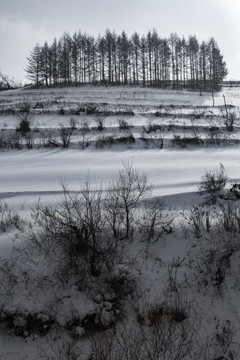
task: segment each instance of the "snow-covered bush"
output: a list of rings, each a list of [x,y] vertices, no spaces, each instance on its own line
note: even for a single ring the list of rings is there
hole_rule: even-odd
[[[97,330],[109,328],[115,324],[122,306],[126,297],[134,292],[135,286],[135,278],[127,264],[130,259],[123,259],[123,255],[129,252],[130,242],[125,240],[132,239],[137,221],[135,217],[135,210],[139,201],[147,195],[151,188],[145,176],[140,174],[130,165],[125,165],[111,184],[111,189],[103,194],[100,188],[94,188],[88,180],[83,183],[78,193],[71,193],[63,183],[63,201],[53,206],[39,204],[37,209],[31,214],[32,222],[25,223],[24,232],[17,234],[21,241],[17,243],[10,258],[0,263],[1,292],[0,297],[0,312],[2,325],[6,331],[23,336],[35,333],[43,333],[54,325],[64,327],[74,334],[80,334],[80,329],[87,333],[93,329]],[[9,212],[7,207],[2,207],[3,212]]]
[[[97,276],[107,268],[111,269],[118,252],[118,241],[112,237],[107,225],[105,212],[103,204],[101,191],[96,189],[92,189],[90,184],[86,182],[79,193],[73,195],[63,184],[64,200],[58,207],[47,206],[38,210],[34,216],[36,225],[30,234],[28,242],[30,246],[37,248],[56,263],[61,264],[62,269],[67,273],[73,270],[83,276],[89,274]]]
[[[217,199],[220,193],[224,188],[228,179],[224,166],[220,163],[219,168],[220,169],[214,170],[207,170],[203,176],[202,177],[201,182],[199,188],[199,193],[203,195],[206,194],[211,202],[216,205]]]

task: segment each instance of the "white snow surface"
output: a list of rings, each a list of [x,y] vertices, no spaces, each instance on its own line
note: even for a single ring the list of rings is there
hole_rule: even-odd
[[[88,177],[96,187],[100,186],[104,190],[108,188],[110,180],[116,175],[124,163],[129,163],[141,173],[146,174],[149,181],[153,186],[152,197],[163,197],[166,203],[178,216],[180,211],[189,209],[203,201],[197,192],[201,177],[207,169],[216,169],[220,163],[224,165],[226,172],[229,176],[227,187],[234,183],[240,183],[240,166],[239,145],[226,147],[195,147],[180,149],[173,147],[158,149],[144,149],[140,147],[125,148],[121,147],[102,149],[88,148],[83,150],[73,147],[66,149],[57,148],[51,149],[0,150],[0,198],[26,217],[36,205],[39,199],[44,203],[56,203],[61,197],[61,182],[66,183],[71,191],[79,191],[82,181]],[[141,126],[147,123],[148,114],[159,105],[212,106],[212,93],[203,93],[201,97],[198,93],[137,88],[81,87],[83,88],[26,90],[7,91],[0,93],[0,101],[5,104],[29,100],[33,102],[50,101],[94,102],[101,103],[105,102],[111,106],[122,104],[129,107],[134,106],[135,118],[135,125]],[[239,266],[239,251],[235,255],[235,264],[227,273],[228,288],[223,290],[224,296],[218,296],[201,293],[201,289],[191,285],[188,296],[195,311],[202,314],[202,324],[200,335],[204,336],[206,331],[210,336],[214,329],[219,329],[229,322],[234,329],[234,359],[240,359],[239,306],[240,292],[237,277]],[[144,293],[139,299],[139,309],[145,301],[152,303],[161,297],[161,288],[166,279],[167,266],[175,261],[180,263],[197,245],[197,240],[185,238],[180,239],[175,235],[144,250],[142,244],[135,244],[134,252],[142,251],[137,260],[139,269],[138,278]],[[0,343],[0,360],[45,359],[47,353],[53,353],[57,346],[52,333],[48,337],[28,336],[24,338],[2,335]],[[63,323],[72,311],[71,307],[80,313],[93,311],[94,305],[86,295],[73,288],[63,290],[70,296],[62,301],[59,310],[63,317],[58,321]],[[240,101],[240,88],[229,88],[215,94],[215,102],[219,105],[223,105],[223,94],[225,94],[228,104],[236,106],[236,111],[239,111]],[[39,114],[34,120],[41,127],[54,127],[66,119],[60,115],[49,115]],[[1,232],[0,237],[0,256],[5,259],[10,256],[14,232],[6,233]],[[0,127],[7,123],[8,128],[14,128],[17,122],[13,115],[0,115]],[[47,300],[44,294],[36,294],[36,308],[40,309]],[[188,271],[188,267],[179,265],[182,280]],[[8,305],[17,307],[15,301],[21,300],[24,293]],[[109,126],[113,126],[117,119],[112,118]],[[80,339],[79,346],[86,346],[85,342]],[[63,333],[62,340],[69,336]],[[80,326],[76,331],[82,334]],[[144,115],[140,114],[144,105]],[[78,119],[85,118],[81,113]]]
[[[89,176],[96,184],[107,187],[108,181],[117,174],[123,163],[131,163],[138,171],[146,174],[154,189],[154,195],[162,196],[193,192],[197,191],[197,187],[201,177],[206,169],[210,169],[218,167],[219,162],[223,164],[228,174],[231,174],[230,182],[236,182],[240,181],[239,172],[240,167],[239,150],[238,146],[230,149],[176,150],[126,150],[121,152],[117,151],[87,150],[83,151],[67,149],[69,150],[36,150],[10,151],[2,152],[0,157],[1,177],[1,197],[16,197],[48,195],[61,191],[61,182],[62,178],[69,185],[71,190],[78,191],[81,182]]]

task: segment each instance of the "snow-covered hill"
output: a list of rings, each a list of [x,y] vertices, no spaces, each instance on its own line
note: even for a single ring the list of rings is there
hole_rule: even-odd
[[[0,359],[112,359],[196,359],[208,360],[225,359],[236,359],[240,358],[239,309],[239,253],[240,220],[238,200],[226,200],[218,198],[217,204],[206,205],[206,197],[198,195],[198,187],[206,170],[216,170],[222,163],[228,176],[225,192],[235,183],[240,183],[239,132],[240,88],[226,88],[212,97],[212,93],[197,93],[125,87],[84,87],[78,88],[5,91],[0,93],[0,170],[0,255],[0,303],[1,335]],[[102,200],[114,193],[112,186],[125,166],[130,166],[140,177],[145,174],[153,189],[132,208],[133,235],[127,239],[118,240],[116,260],[99,275],[77,273],[64,263],[61,251],[49,243],[55,241],[50,232],[60,237],[54,221],[47,229],[45,222],[49,214],[42,218],[45,228],[38,223],[42,208],[61,212],[64,208],[62,183],[67,187],[70,201],[69,214],[75,214],[75,195],[85,198],[87,181],[91,183],[89,195],[93,205],[101,192]],[[16,132],[19,122],[19,113],[27,103],[31,116],[31,132]],[[71,119],[75,119],[69,145],[64,149],[60,129],[71,127]],[[151,214],[157,214],[156,231],[159,236],[148,239]],[[47,239],[48,255],[40,250],[43,239]],[[120,227],[125,226],[122,215],[116,218]],[[135,141],[115,141],[124,136]],[[102,221],[106,226],[105,217],[100,217],[97,227]],[[233,117],[233,129],[227,127]],[[99,121],[103,121],[103,129],[98,129]],[[109,213],[110,205],[101,214]],[[189,139],[201,139],[197,144]],[[166,227],[166,217],[172,219]],[[105,239],[112,236],[109,229]],[[78,215],[85,214],[84,206]],[[117,210],[122,214],[122,205]],[[89,107],[94,111],[88,115]]]

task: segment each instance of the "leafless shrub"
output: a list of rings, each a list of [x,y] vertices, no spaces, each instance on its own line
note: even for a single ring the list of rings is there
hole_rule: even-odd
[[[219,226],[227,232],[229,232],[238,234],[240,231],[240,211],[239,207],[235,205],[232,201],[229,201],[225,204],[220,204],[220,212],[218,216],[218,220],[217,222],[218,226]]]
[[[49,360],[84,360],[88,360],[87,354],[86,356],[85,356],[77,341],[69,336],[63,333],[56,333],[58,334],[54,334],[54,338],[50,341],[47,347],[47,348],[42,351],[41,356],[44,356],[44,359]]]
[[[24,101],[26,102],[19,103],[17,106],[18,112],[21,113],[29,113],[31,108],[31,106],[30,102]]]
[[[149,336],[145,335],[143,339],[143,352],[145,356],[143,358],[148,358],[152,360],[163,359],[175,360],[180,359],[193,359],[194,347],[195,342],[198,329],[194,323],[191,324],[186,320],[179,322],[173,320],[171,314],[165,313],[163,312],[159,317],[157,322],[152,325],[152,330]]]
[[[172,142],[174,145],[177,145],[183,148],[187,147],[188,145],[192,146],[194,145],[198,145],[198,146],[203,144],[204,142],[199,136],[195,134],[195,135],[188,137],[190,136],[186,136],[182,137],[179,135],[174,135],[174,139],[173,137]]]
[[[112,135],[101,135],[97,137],[95,141],[95,147],[98,149],[102,149],[107,146],[107,147],[111,147],[114,143],[115,137]]]
[[[1,114],[10,115],[14,115],[16,114],[16,110],[15,106],[7,104],[4,104],[3,98],[2,100],[1,98],[0,113]]]
[[[213,204],[216,204],[217,200],[218,197],[220,193],[224,188],[228,179],[228,177],[226,174],[224,166],[220,163],[219,169],[215,170],[207,170],[203,176],[202,175],[201,183],[198,190],[201,195],[207,194],[210,200]]]
[[[114,145],[121,144],[131,144],[135,143],[135,139],[133,135],[129,129],[126,133],[121,136],[111,135],[104,135],[98,136],[95,142],[95,147],[101,149],[107,146],[110,147]]]
[[[110,189],[108,202],[111,209],[115,209],[119,211],[112,211],[112,222],[114,229],[114,233],[117,232],[116,224],[121,224],[121,230],[123,238],[129,239],[133,236],[134,228],[134,215],[136,207],[140,200],[144,198],[151,193],[152,186],[148,183],[146,175],[142,174],[135,170],[130,163],[123,164],[123,169],[119,171],[115,179],[113,179],[110,185]]]
[[[227,354],[228,351],[229,353],[229,358],[232,359],[233,359],[233,354],[231,351],[230,346],[231,346],[233,342],[234,330],[232,326],[231,325],[230,321],[226,321],[225,324],[221,325],[215,335],[215,345],[218,349],[218,352],[222,354]]]
[[[173,263],[169,264],[168,269],[166,287],[164,293],[165,294],[164,305],[167,309],[167,313],[170,314],[173,320],[180,323],[184,321],[188,317],[190,317],[190,310],[187,299],[184,289],[183,283],[178,280],[178,270],[180,266],[185,260],[185,258],[181,259],[173,260]]]
[[[131,131],[132,130],[126,130],[124,135],[123,133],[123,135],[116,138],[115,142],[119,144],[123,143],[126,144],[131,144],[135,143],[136,140],[135,139]]]
[[[101,189],[93,189],[90,182],[88,180],[82,184],[81,190],[77,193],[72,194],[63,183],[63,187],[64,201],[60,203],[57,207],[46,206],[37,210],[33,215],[33,219],[35,223],[34,228],[30,229],[28,239],[26,246],[33,251],[37,251],[57,264],[61,264],[66,273],[71,269],[82,275],[89,274],[92,276],[98,276],[104,271],[108,272],[112,270],[116,261],[121,255],[125,242],[119,241],[124,238],[129,239],[132,237],[135,224],[134,213],[138,202],[148,194],[152,187],[148,183],[145,175],[140,175],[132,166],[127,164],[119,172],[117,176],[110,185],[110,188],[103,200]]]
[[[166,208],[164,201],[160,200],[157,200],[152,202],[146,202],[144,208],[141,213],[138,221],[139,227],[139,231],[144,241],[151,242],[155,242],[159,240],[164,234],[168,234],[172,232],[172,228],[173,216]]]
[[[127,121],[123,119],[119,119],[118,121],[119,125],[119,129],[122,130],[131,130],[129,129],[133,127],[134,126],[130,124],[129,125]]]
[[[223,246],[227,247],[232,252],[237,251],[239,248],[240,221],[240,213],[238,205],[232,201],[228,201],[219,205],[219,209],[216,215],[215,221],[214,232],[216,238],[220,247]]]
[[[34,112],[37,112],[39,114],[49,114],[50,112],[50,107],[52,107],[54,102],[55,101],[37,101],[33,107],[34,111],[35,110]]]
[[[137,324],[132,323],[131,327],[119,326],[116,330],[115,338],[114,338],[116,345],[111,348],[115,350],[115,353],[119,354],[121,359],[132,360],[132,359],[141,360],[148,359],[152,360],[165,359],[194,359],[194,350],[198,328],[198,323],[185,318],[177,319],[171,309],[164,305],[159,306],[156,304],[154,305],[147,306],[143,320],[144,321]]]
[[[195,359],[196,342],[199,326],[199,320],[197,315],[192,311],[187,301],[184,297],[184,288],[177,278],[178,267],[174,264],[168,267],[168,275],[164,295],[162,301],[146,305],[146,303],[144,308],[140,308],[141,313],[138,314],[138,326],[133,333],[141,345],[139,349],[139,358],[155,360],[162,359]],[[125,345],[128,342],[124,341]]]
[[[70,144],[71,138],[73,134],[73,127],[71,126],[67,126],[69,127],[62,125],[64,124],[59,124],[59,128],[60,136],[62,143],[63,148],[68,148]]]
[[[105,116],[103,113],[98,113],[96,114],[95,115],[95,119],[94,119],[96,123],[97,127],[98,132],[99,131],[103,131],[104,130],[104,126]]]
[[[20,133],[25,134],[31,130],[31,123],[33,119],[33,114],[29,111],[31,110],[31,106],[30,103],[26,102],[18,105],[18,109],[16,114],[19,124],[17,128],[17,131],[22,132]]]
[[[182,214],[187,223],[190,227],[191,232],[193,233],[194,237],[199,239],[200,238],[207,233],[211,232],[210,231],[212,219],[211,214],[211,209],[209,208],[195,206],[189,211],[183,212]]]
[[[91,339],[91,360],[120,360],[120,357],[118,358],[113,355],[113,346],[114,336],[114,332],[111,328],[111,330],[106,331],[95,334]]]
[[[127,330],[122,327],[119,327],[116,336],[116,341],[117,343],[115,353],[121,355],[121,359],[128,360],[143,360],[143,356],[144,334],[142,334],[141,329],[133,326],[129,326],[131,327]]]
[[[88,123],[87,120],[83,120],[82,122],[81,120],[80,127],[80,131],[84,133],[85,134],[89,132],[90,132],[90,128]]]
[[[214,288],[215,291],[219,294],[221,293],[222,287],[221,287],[224,282],[227,269],[230,267],[230,258],[233,252],[231,248],[228,244],[222,244],[218,242],[216,245],[209,246],[207,245],[203,246],[198,250],[194,256],[193,266],[197,272],[198,285],[203,285],[209,289],[209,286]]]
[[[90,115],[98,112],[98,108],[96,104],[92,103],[87,103],[85,107],[85,111],[86,115]]]
[[[85,108],[80,105],[81,104],[76,104],[68,103],[69,113],[69,114],[74,115],[80,115],[81,112],[85,112]]]
[[[70,269],[74,269],[80,274],[90,274],[96,277],[104,271],[110,272],[118,258],[121,253],[124,243],[119,242],[119,238],[113,236],[108,219],[108,212],[105,206],[105,202],[102,198],[102,193],[100,189],[93,189],[88,179],[82,186],[81,190],[77,193],[73,194],[63,185],[64,200],[57,208],[48,206],[39,209],[34,215],[34,220],[36,224],[35,230],[30,233],[28,246],[38,250],[53,261],[63,265],[66,272]]]
[[[7,203],[0,199],[0,229],[2,232],[6,232],[7,231],[9,227],[13,226],[18,229],[20,229],[22,221],[18,213],[13,209],[9,207]]]

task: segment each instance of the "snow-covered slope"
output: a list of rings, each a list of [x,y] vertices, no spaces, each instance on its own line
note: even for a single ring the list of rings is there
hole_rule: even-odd
[[[229,202],[219,198],[220,205],[204,206],[204,198],[197,193],[201,179],[207,169],[218,169],[219,163],[223,164],[228,176],[227,189],[234,183],[240,183],[240,163],[238,142],[205,143],[199,146],[191,145],[183,148],[171,142],[176,134],[185,136],[194,130],[204,140],[210,127],[215,126],[225,136],[239,137],[239,120],[240,90],[228,88],[214,95],[215,108],[211,93],[199,93],[125,87],[84,87],[64,89],[19,90],[0,93],[1,114],[0,119],[1,137],[12,134],[19,122],[15,113],[6,114],[6,109],[12,107],[16,110],[19,104],[29,103],[34,114],[32,129],[52,129],[56,134],[57,143],[61,144],[58,129],[60,123],[67,126],[71,117],[76,120],[77,129],[68,148],[56,147],[44,147],[35,142],[32,150],[27,148],[23,135],[21,151],[3,146],[0,152],[0,192],[1,204],[7,203],[13,214],[18,213],[23,219],[15,228],[17,221],[3,229],[4,207],[0,207],[0,254],[2,259],[0,265],[0,315],[1,323],[0,358],[12,360],[31,359],[63,359],[100,360],[100,348],[110,350],[104,359],[113,360],[120,354],[122,359],[197,359],[208,360],[240,358],[239,309],[240,286],[239,281],[239,207],[237,199]],[[171,225],[156,242],[146,242],[138,229],[125,249],[120,263],[116,262],[114,270],[107,278],[90,276],[87,284],[77,276],[69,273],[66,279],[62,275],[56,256],[51,261],[38,253],[18,250],[31,234],[35,218],[29,227],[30,216],[39,204],[56,207],[62,199],[62,183],[66,184],[73,195],[81,191],[82,181],[92,179],[93,189],[108,190],[123,165],[130,164],[140,174],[144,173],[153,188],[148,200],[164,199],[168,215],[173,216]],[[119,119],[123,119],[129,124],[135,126],[130,129],[136,140],[133,144],[116,144],[97,149],[94,144],[97,137],[105,135],[119,134]],[[93,128],[96,114],[87,115],[83,110],[76,115],[71,114],[71,109],[89,106],[89,102],[97,104],[101,112],[112,112],[105,117],[105,129],[100,132]],[[160,125],[164,128],[150,134],[154,139],[164,137],[163,148],[144,144],[140,139],[144,127],[148,127],[151,122]],[[122,288],[123,299],[119,304],[113,284],[120,279],[127,279],[129,288]],[[90,128],[86,136],[92,144],[83,149],[79,143],[82,139],[81,125],[86,120]],[[235,119],[233,132],[226,130],[226,111],[223,94],[227,102],[229,113],[234,112]],[[142,202],[135,211],[141,220]],[[104,332],[94,333],[100,328],[99,324],[104,325]],[[11,254],[13,244],[16,250]],[[149,349],[156,349],[155,355]]]

